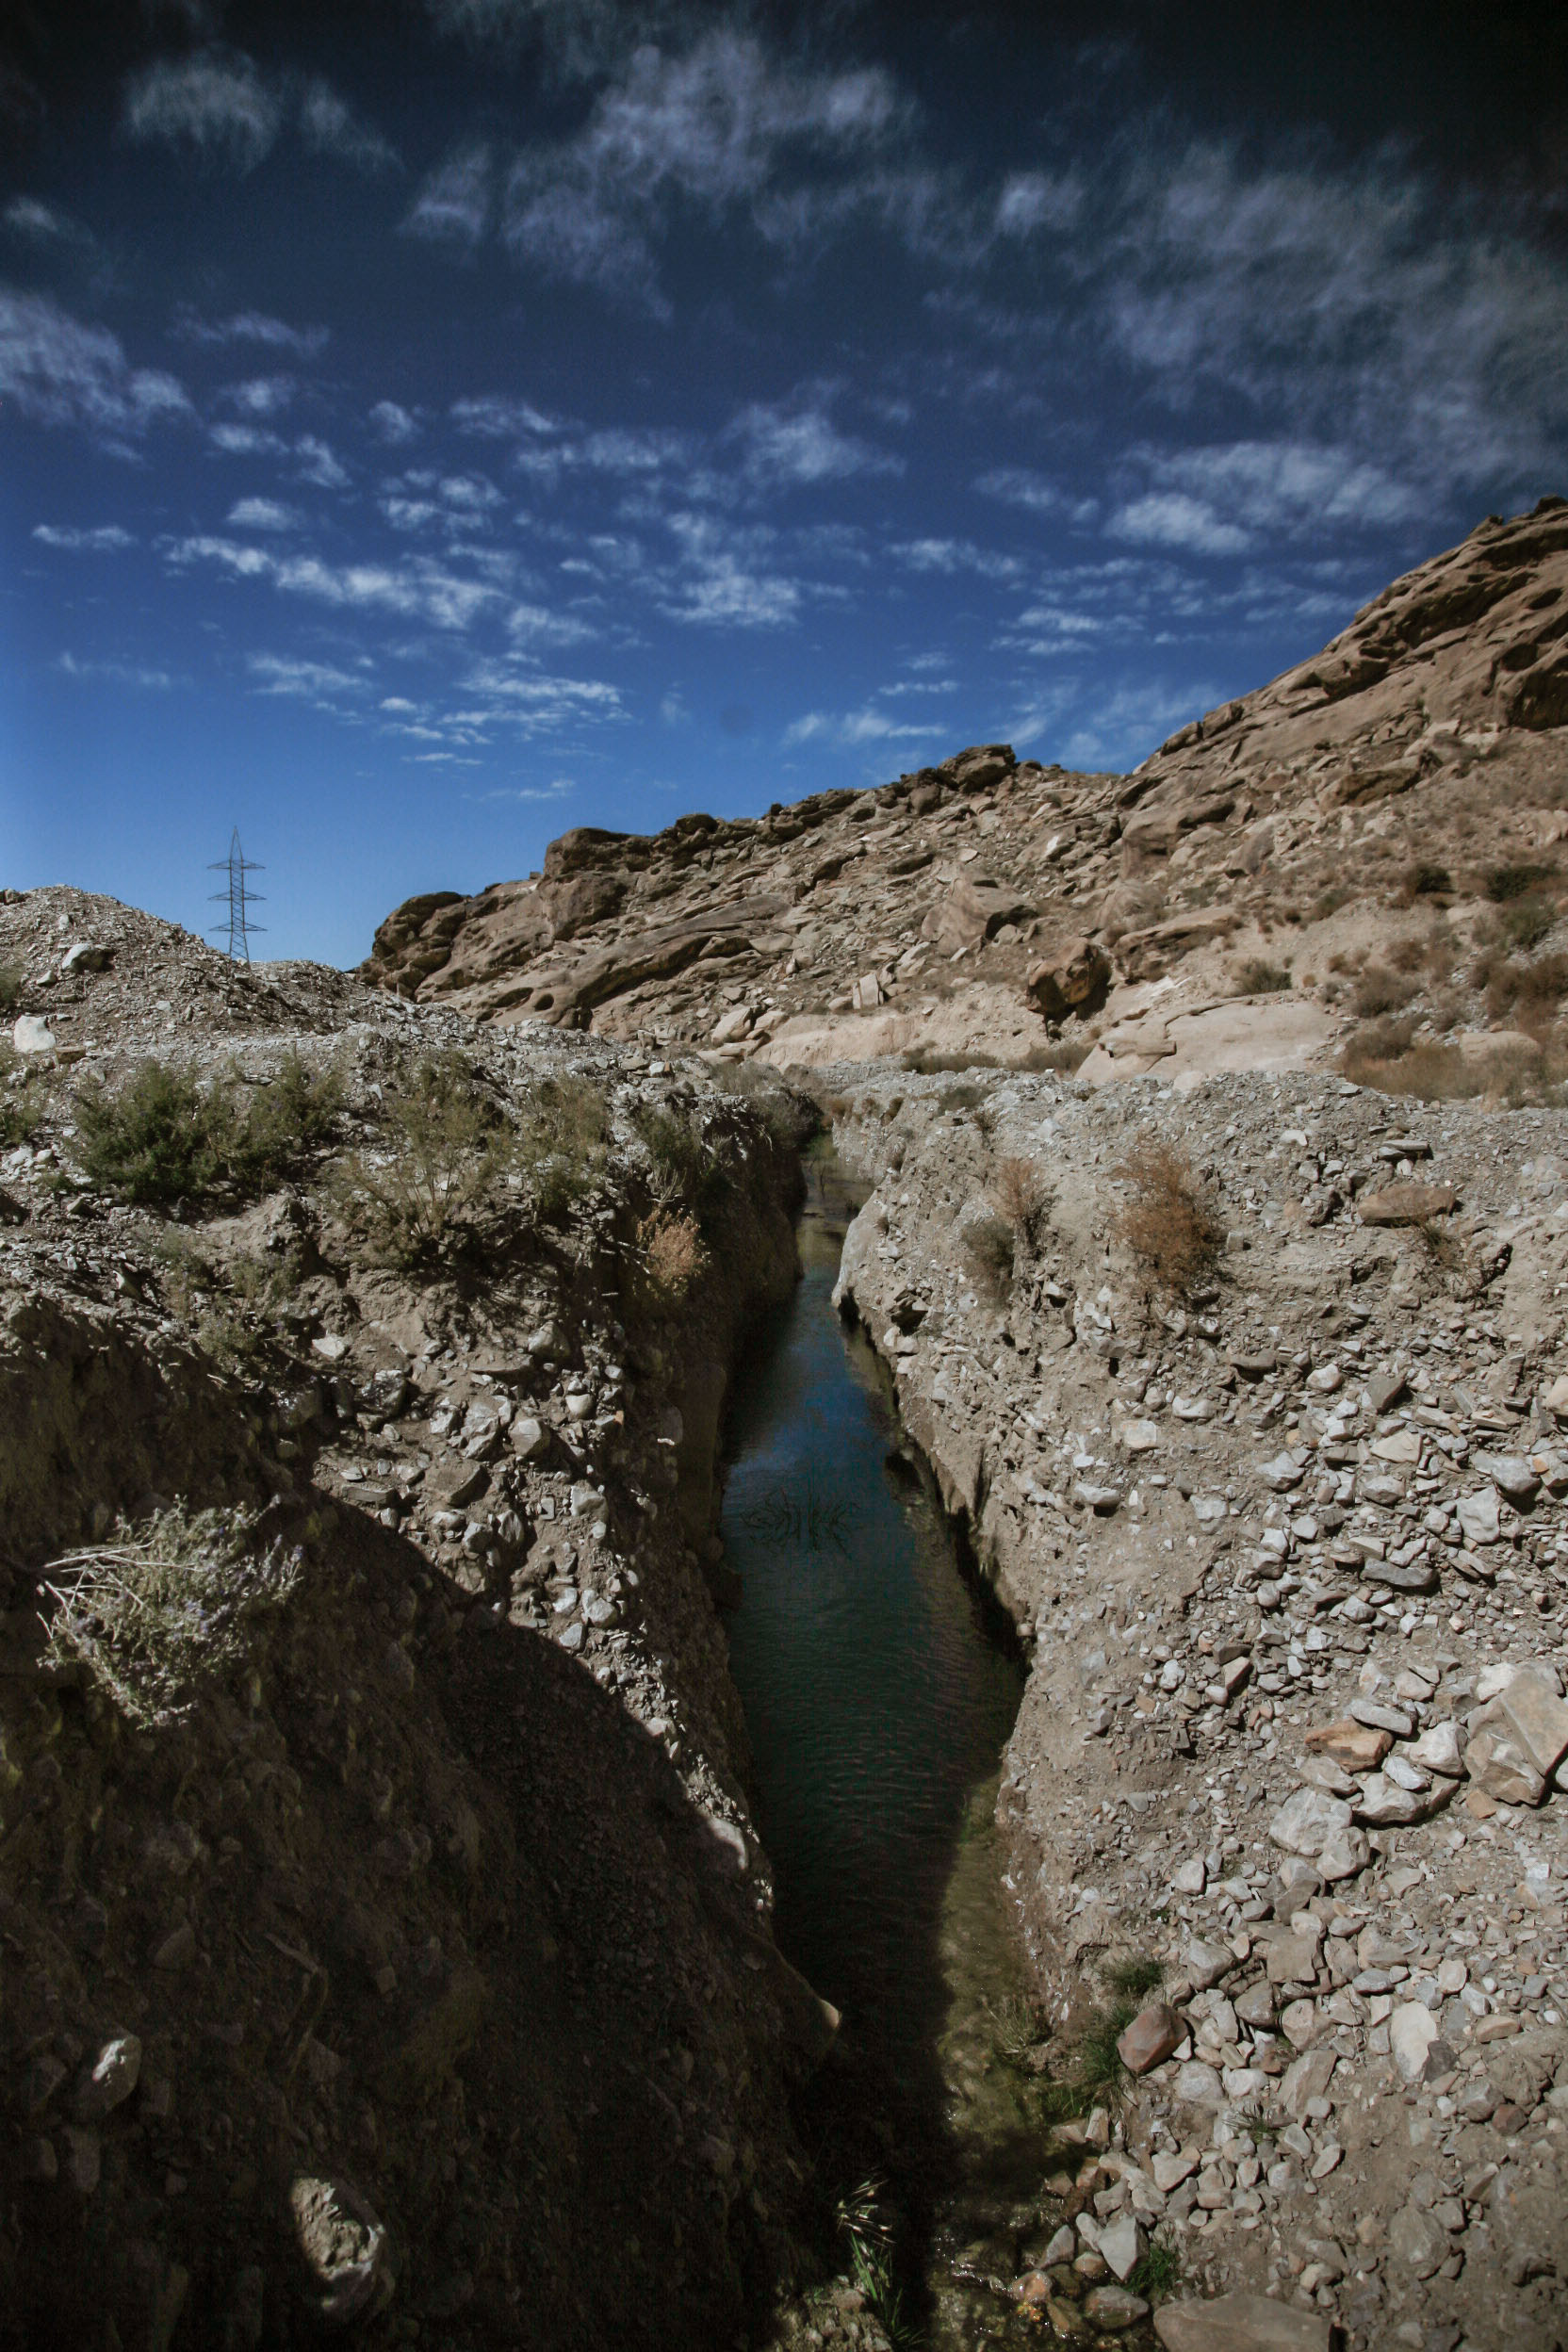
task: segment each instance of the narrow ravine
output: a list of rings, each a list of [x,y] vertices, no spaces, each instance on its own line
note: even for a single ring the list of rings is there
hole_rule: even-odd
[[[831,1298],[850,1198],[837,1169],[819,1166],[799,1236],[804,1276],[792,1299],[759,1329],[739,1369],[727,1427],[723,1536],[743,1595],[728,1621],[732,1667],[753,1744],[759,1826],[776,1870],[779,1945],[844,2017],[839,2044],[813,2090],[808,2124],[825,2193],[838,2197],[873,2176],[885,2182],[906,2311],[934,2345],[980,2342],[969,2321],[998,2316],[994,2295],[967,2292],[963,2248],[1007,2228],[1010,2211],[1037,2193],[1044,2141],[1032,2078],[1015,2061],[1027,2031],[991,1819],[1000,1759],[1024,1679],[1003,1621],[966,1570],[932,1483],[908,1449],[874,1351],[836,1313]]]

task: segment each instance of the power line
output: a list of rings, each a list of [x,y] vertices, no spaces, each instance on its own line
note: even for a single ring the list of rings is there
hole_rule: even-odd
[[[227,918],[209,927],[213,935],[227,932],[227,954],[231,960],[250,962],[250,934],[264,927],[248,922],[246,908],[253,903],[265,903],[262,895],[246,888],[246,877],[250,872],[266,870],[259,862],[245,858],[237,826],[233,834],[228,858],[209,863],[209,870],[227,872],[227,888],[211,894],[212,901],[227,905]]]

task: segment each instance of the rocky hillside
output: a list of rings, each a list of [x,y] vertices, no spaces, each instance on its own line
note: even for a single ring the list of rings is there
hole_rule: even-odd
[[[786,2098],[831,2039],[832,2020],[771,1942],[772,1882],[748,1821],[746,1745],[711,1591],[714,1447],[731,1349],[743,1320],[793,1280],[794,1112],[781,1087],[753,1100],[687,1075],[653,1081],[614,1046],[545,1034],[482,1032],[307,966],[237,972],[198,940],[109,901],[52,888],[0,904],[0,947],[21,1054],[0,1053],[0,2155],[11,2224],[0,2247],[0,2344],[298,2346],[354,2328],[356,2342],[566,2347],[729,2342],[760,2289],[790,2278],[802,2179]]]
[[[380,928],[365,975],[378,986],[498,1022],[537,1021],[777,1064],[951,1054],[1035,1068],[1084,1059],[1095,1080],[1168,1063],[1168,1076],[1226,1068],[1325,1066],[1343,1053],[1430,1077],[1434,1053],[1449,1092],[1551,1076],[1551,1037],[1568,968],[1553,952],[1558,842],[1568,828],[1568,502],[1552,498],[1512,522],[1489,517],[1461,545],[1393,584],[1314,661],[1180,731],[1132,776],[1085,776],[1017,761],[1007,745],[980,746],[872,791],[825,792],[748,821],[690,815],[651,838],[580,829],[550,844],[542,874],[466,898],[439,892],[402,906]]]

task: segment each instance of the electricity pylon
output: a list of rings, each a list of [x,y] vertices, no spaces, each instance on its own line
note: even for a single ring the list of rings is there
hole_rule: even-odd
[[[246,909],[250,904],[264,903],[263,895],[246,888],[246,876],[250,872],[265,870],[258,861],[248,860],[243,855],[238,831],[235,828],[227,859],[212,861],[208,870],[227,872],[227,889],[210,894],[214,902],[227,905],[227,918],[209,927],[213,934],[227,932],[227,954],[231,960],[250,962],[250,932],[264,927],[248,922]]]

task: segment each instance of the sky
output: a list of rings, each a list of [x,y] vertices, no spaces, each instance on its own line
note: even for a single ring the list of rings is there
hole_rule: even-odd
[[[956,0],[692,7],[687,0],[10,0],[0,53],[0,886],[72,881],[204,929],[233,828],[262,866],[259,953],[353,963],[402,897],[526,874],[569,825],[655,830],[692,808],[742,816],[829,786],[876,783],[982,740],[1079,768],[1131,768],[1181,723],[1315,651],[1388,580],[1474,526],[1568,483],[1568,11],[1502,6],[973,6]]]

